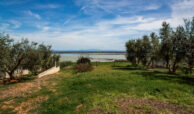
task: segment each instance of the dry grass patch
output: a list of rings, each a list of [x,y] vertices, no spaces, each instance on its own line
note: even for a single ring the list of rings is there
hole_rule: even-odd
[[[160,113],[164,112],[167,113],[165,112],[176,114],[191,114],[192,112],[192,108],[188,108],[181,105],[174,104],[170,104],[160,101],[144,99],[140,99],[126,98],[120,98],[122,99],[118,99],[118,101],[116,105],[118,109],[118,112],[121,113],[131,113],[129,112],[134,113]]]
[[[25,102],[23,102],[18,106],[14,109],[14,112],[17,112],[17,114],[26,114],[31,110],[38,108],[41,104],[42,102],[47,100],[48,98],[48,96],[40,96],[32,99],[30,99]]]

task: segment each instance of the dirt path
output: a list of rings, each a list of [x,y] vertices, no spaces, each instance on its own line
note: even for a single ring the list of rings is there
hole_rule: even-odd
[[[27,82],[19,83],[11,85],[9,85],[9,87],[4,88],[0,88],[0,110],[7,110],[10,109],[13,111],[11,112],[16,112],[19,114],[23,114],[28,113],[31,109],[35,109],[36,108],[40,105],[42,101],[44,101],[49,97],[47,96],[38,96],[34,98],[30,98],[28,97],[32,97],[33,94],[39,92],[42,88],[44,86],[48,87],[50,91],[55,91],[53,88],[56,84],[55,80],[54,82],[53,80],[51,84],[48,80],[52,79],[56,79],[56,75],[50,75],[40,78],[36,78],[35,80]],[[19,101],[20,103],[19,104],[17,100],[20,99],[22,100],[24,97],[25,100],[25,98],[28,100],[20,101]],[[1,114],[1,111],[0,112],[0,114]]]

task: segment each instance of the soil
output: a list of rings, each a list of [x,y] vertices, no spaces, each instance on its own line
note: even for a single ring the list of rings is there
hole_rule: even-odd
[[[147,114],[145,113],[154,114],[160,113],[169,114],[193,114],[192,108],[193,110],[194,106],[187,108],[187,107],[175,104],[169,104],[161,101],[153,100],[144,99],[126,98],[120,98],[116,100],[118,101],[117,102],[115,106],[117,108],[118,114]],[[101,108],[96,108],[98,109],[94,109],[88,112],[88,114],[108,114],[113,113]]]
[[[28,82],[19,83],[11,85],[5,88],[1,88],[0,92],[1,96],[0,95],[0,100],[5,101],[0,103],[0,109],[4,109],[4,110],[8,109],[12,109],[14,111],[12,112],[17,112],[17,114],[25,114],[29,112],[31,110],[36,108],[40,105],[42,101],[44,101],[48,99],[48,96],[39,96],[32,98],[30,98],[28,99],[32,94],[33,93],[37,93],[35,92],[41,91],[42,87],[43,86],[44,86],[48,87],[50,91],[57,91],[52,87],[57,84],[55,83],[50,83],[46,80],[51,79],[57,78],[54,76],[56,75],[48,75],[50,76],[41,77],[43,78],[38,78],[32,81]],[[15,98],[21,98],[19,97],[23,98],[27,98],[27,99],[26,101],[22,102],[15,101]]]

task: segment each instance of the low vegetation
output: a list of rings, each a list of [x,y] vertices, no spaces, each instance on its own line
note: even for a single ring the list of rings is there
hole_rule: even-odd
[[[74,66],[74,70],[76,73],[81,72],[85,72],[93,70],[92,69],[92,65],[90,59],[86,57],[80,57],[77,61],[76,65]]]
[[[73,69],[73,65],[70,67],[62,69],[58,74],[47,76],[40,79],[30,80],[26,82],[18,83],[7,85],[0,85],[0,107],[1,113],[45,113],[49,114],[56,113],[87,113],[91,114],[96,113],[156,113],[174,113],[178,114],[183,113],[187,114],[190,113],[194,113],[194,87],[194,75],[188,76],[184,74],[178,69],[176,74],[168,74],[168,70],[164,68],[157,68],[149,70],[143,70],[142,66],[135,67],[128,63],[121,63],[117,62],[113,68],[113,63],[99,63],[99,65],[94,67],[91,72],[79,73],[74,73]]]
[[[61,62],[60,63],[60,68],[64,68],[72,65],[73,63],[70,61],[63,61]]]

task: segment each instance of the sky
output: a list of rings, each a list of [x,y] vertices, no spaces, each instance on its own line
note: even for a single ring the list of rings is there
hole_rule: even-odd
[[[179,25],[184,25],[183,18],[191,19],[194,14],[194,0],[0,0],[0,32],[4,32],[10,34],[11,38],[15,39],[16,41],[22,38],[26,38],[31,41],[35,41],[39,43],[43,43],[47,45],[52,45],[53,50],[91,50],[95,49],[102,50],[125,50],[125,44],[128,40],[132,39],[141,38],[142,35],[148,35],[152,32],[159,33],[159,30],[163,21],[167,21],[174,28]]]

